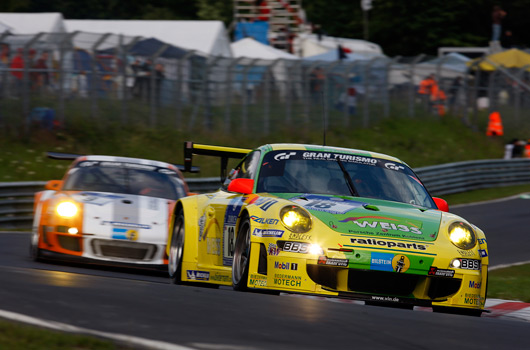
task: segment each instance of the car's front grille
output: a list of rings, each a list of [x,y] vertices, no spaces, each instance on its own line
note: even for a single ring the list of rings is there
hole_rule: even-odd
[[[80,242],[81,238],[77,236],[76,236],[57,235],[57,239],[60,246],[64,249],[72,251],[79,252],[81,251],[81,246]]]
[[[91,242],[93,253],[97,256],[122,259],[138,261],[149,261],[153,259],[157,250],[157,246],[152,244],[141,243],[124,241],[96,239]]]
[[[307,272],[310,278],[316,283],[321,285],[326,288],[343,292],[404,296],[409,296],[415,291],[416,287],[427,281],[428,289],[425,296],[417,296],[426,299],[437,299],[451,296],[459,290],[461,285],[462,279],[419,275],[380,271],[366,270],[348,269],[347,276],[347,289],[340,289],[338,285],[345,285],[339,283],[339,279],[338,272],[344,269],[333,267],[308,264],[307,267]]]

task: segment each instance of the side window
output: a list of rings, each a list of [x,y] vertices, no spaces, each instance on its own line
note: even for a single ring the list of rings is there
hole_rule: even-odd
[[[256,172],[261,155],[260,151],[253,151],[242,160],[235,168],[231,170],[228,176],[223,185],[226,189],[231,180],[238,178],[255,178]]]

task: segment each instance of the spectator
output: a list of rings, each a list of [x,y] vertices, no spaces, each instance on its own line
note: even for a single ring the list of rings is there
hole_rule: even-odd
[[[24,50],[20,47],[17,51],[17,55],[12,59],[10,66],[10,72],[13,77],[15,77],[13,90],[15,95],[19,95],[22,93],[22,89],[24,76],[24,70],[26,66],[25,61],[23,55]],[[35,55],[35,50],[31,49],[28,52],[28,58],[30,63],[31,63]]]
[[[344,92],[340,95],[338,102],[336,106],[337,109],[343,111],[347,108],[348,112],[349,115],[352,116],[356,114],[357,99],[356,98],[356,89],[353,87],[349,87],[347,92],[348,93]]]
[[[493,7],[492,16],[492,39],[490,39],[494,42],[499,42],[501,38],[502,28],[502,21],[505,16],[507,14],[500,6],[496,5]]]
[[[313,71],[310,74],[310,87],[312,102],[316,104],[320,103],[322,99],[322,94],[324,85],[325,75],[323,69],[320,67],[315,67]]]
[[[49,55],[47,51],[43,51],[40,57],[33,66],[34,71],[30,74],[32,83],[33,83],[32,88],[33,90],[37,90],[43,88],[49,88],[50,84],[49,74],[48,69],[48,59]]]
[[[133,82],[132,86],[131,93],[133,97],[140,97],[140,82],[139,75],[141,68],[141,63],[140,61],[137,57],[131,65],[131,69],[133,74]]]
[[[430,97],[432,94],[433,86],[436,85],[436,80],[435,82],[434,74],[430,74],[424,79],[420,82],[419,86],[418,93],[420,96],[422,103],[428,111],[429,110],[430,110],[431,105],[431,101]]]

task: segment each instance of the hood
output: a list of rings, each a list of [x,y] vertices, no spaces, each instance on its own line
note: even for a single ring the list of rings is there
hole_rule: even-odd
[[[282,194],[278,197],[286,199],[304,208],[331,229],[339,233],[354,234],[401,239],[409,239],[425,241],[432,241],[436,240],[439,230],[442,212],[437,210],[428,209],[410,204],[375,199],[320,195],[309,194],[305,195]]]
[[[167,233],[168,213],[168,199],[135,195],[100,192],[77,192],[70,194],[70,197],[79,203],[83,203],[83,233],[91,234],[100,238],[118,239],[158,243],[165,242]]]

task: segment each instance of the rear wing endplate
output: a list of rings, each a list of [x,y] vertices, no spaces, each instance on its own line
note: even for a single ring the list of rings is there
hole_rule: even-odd
[[[235,159],[241,159],[250,152],[253,150],[249,149],[207,145],[194,143],[190,141],[186,141],[184,144],[184,171],[190,171],[187,169],[192,169],[192,163],[193,155],[204,155],[213,156],[221,158],[221,171],[220,175],[223,182],[226,177],[226,172],[228,163],[228,159],[232,158]]]

